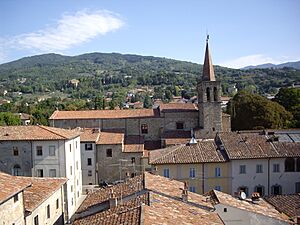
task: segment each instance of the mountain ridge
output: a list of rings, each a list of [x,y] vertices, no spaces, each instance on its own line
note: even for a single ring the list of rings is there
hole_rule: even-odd
[[[263,69],[270,68],[281,69],[285,67],[288,67],[296,69],[300,69],[300,61],[296,61],[292,62],[287,62],[279,64],[275,64],[269,63],[261,64],[254,66],[252,65],[241,68],[242,69]]]

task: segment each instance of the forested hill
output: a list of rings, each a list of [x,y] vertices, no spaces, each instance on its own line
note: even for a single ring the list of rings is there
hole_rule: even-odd
[[[46,54],[23,58],[22,59],[0,65],[0,80],[1,88],[13,92],[21,91],[23,93],[38,93],[58,90],[64,92],[68,89],[67,85],[70,79],[78,79],[81,85],[78,91],[85,92],[91,92],[94,90],[109,90],[111,85],[125,87],[130,85],[165,86],[177,86],[188,91],[193,92],[196,84],[202,72],[202,65],[194,63],[164,58],[150,56],[130,55],[126,55],[115,53],[90,53],[77,56],[64,56],[56,54]],[[239,89],[248,89],[261,93],[270,93],[275,92],[277,87],[290,86],[294,83],[300,83],[300,70],[290,68],[274,69],[259,69],[239,70],[215,66],[215,72],[218,79],[222,80],[222,87],[224,94],[227,94],[228,89],[234,85]],[[88,97],[94,95],[91,93],[86,96],[82,93],[79,97]]]

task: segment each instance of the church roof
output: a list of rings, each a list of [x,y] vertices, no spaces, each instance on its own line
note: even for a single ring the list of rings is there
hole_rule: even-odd
[[[210,53],[208,44],[208,40],[209,36],[207,36],[207,40],[205,53],[205,57],[203,67],[203,71],[202,80],[205,81],[215,81],[215,77],[213,65]]]

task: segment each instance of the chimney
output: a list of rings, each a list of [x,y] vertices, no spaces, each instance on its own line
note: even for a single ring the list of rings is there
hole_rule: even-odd
[[[182,190],[182,201],[184,202],[188,202],[188,186],[186,180],[184,183],[184,188]]]
[[[111,189],[111,191],[109,195],[109,205],[110,209],[117,206],[117,199],[113,191],[113,189]]]

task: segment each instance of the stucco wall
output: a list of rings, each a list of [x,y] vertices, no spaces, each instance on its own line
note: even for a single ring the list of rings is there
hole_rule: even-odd
[[[15,224],[21,225],[25,224],[24,217],[23,195],[23,192],[20,192],[18,195],[18,201],[16,202],[14,202],[14,198],[13,197],[9,199],[0,205],[0,224],[2,225],[10,224],[8,225]]]

